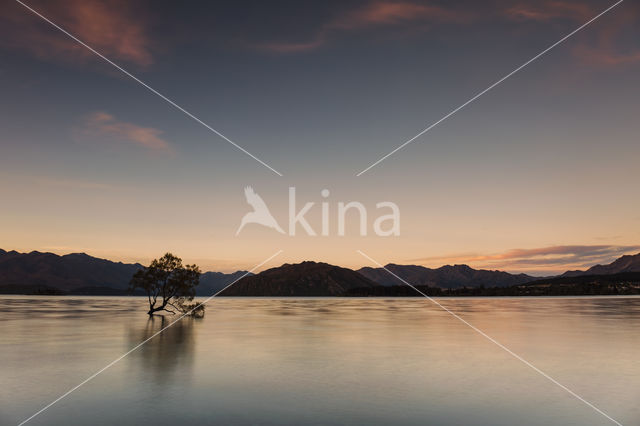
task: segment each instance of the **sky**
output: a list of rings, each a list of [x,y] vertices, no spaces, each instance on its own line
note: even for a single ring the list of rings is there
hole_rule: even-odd
[[[120,261],[145,263],[169,250],[205,270],[228,271],[253,268],[279,250],[284,252],[258,269],[311,259],[353,268],[373,264],[358,249],[381,263],[418,264],[430,267],[452,264],[544,275],[610,262],[621,255],[640,252],[639,135],[640,6],[627,0],[359,177],[361,171],[612,5],[605,1],[290,1],[226,1],[202,2],[66,0],[54,1],[28,0],[24,3],[128,72],[116,68],[16,1],[6,1],[0,7],[0,248],[20,251],[81,252]],[[296,188],[297,211],[307,202],[314,202],[306,220],[320,234],[322,201],[328,204],[330,235],[307,236],[299,226],[294,237],[251,223],[235,236],[243,216],[252,210],[244,196],[246,185],[262,197],[274,218],[286,229],[289,187]],[[375,205],[386,200],[398,205],[400,235],[383,237],[373,233],[373,221],[384,212]],[[360,201],[368,213],[367,236],[360,236],[356,214],[348,213],[345,236],[337,235],[338,202]],[[140,81],[165,96],[165,100],[142,85]],[[194,117],[169,104],[168,98]]]

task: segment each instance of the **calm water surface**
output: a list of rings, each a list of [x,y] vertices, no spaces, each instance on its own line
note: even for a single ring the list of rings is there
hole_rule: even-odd
[[[28,423],[34,425],[172,425],[176,424],[245,425],[369,424],[420,425],[596,425],[611,424],[608,420],[425,299],[220,299],[210,301],[203,320],[184,319]],[[640,425],[640,298],[523,298],[439,299],[442,303],[622,423]],[[172,317],[147,319],[144,298],[1,296],[0,307],[0,425],[17,424],[167,324]]]

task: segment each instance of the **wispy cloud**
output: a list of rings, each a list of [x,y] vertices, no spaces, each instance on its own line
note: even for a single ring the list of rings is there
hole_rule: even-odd
[[[319,33],[311,40],[304,42],[275,42],[263,43],[258,46],[259,49],[277,53],[293,53],[313,50],[325,44],[326,38],[323,33]]]
[[[630,29],[635,28],[640,11],[636,4],[620,6],[625,10],[610,15],[608,25],[603,25],[593,28],[585,37],[586,41],[579,43],[572,51],[573,55],[584,62],[591,65],[610,66],[617,66],[631,64],[640,62],[640,51],[635,45],[626,49],[621,47],[624,31]],[[569,20],[577,24],[585,22],[602,10],[581,2],[555,1],[521,3],[504,9],[504,16],[511,20],[522,21],[535,21],[543,23],[552,23],[559,20]]]
[[[403,24],[414,21],[427,21],[442,22],[461,21],[463,17],[461,13],[438,6],[421,3],[381,1],[377,1],[355,10],[337,18],[330,24],[332,27],[346,29],[356,29],[376,25],[396,25]]]
[[[144,67],[152,64],[151,43],[145,19],[133,9],[132,3],[122,0],[117,0],[109,3],[95,0],[56,0],[44,3],[34,2],[29,4],[53,21],[108,57],[118,60],[123,60]],[[24,50],[42,59],[60,59],[84,62],[95,56],[91,52],[63,34],[52,29],[48,24],[15,2],[10,5],[5,5],[0,16],[0,46]]]
[[[150,127],[144,127],[131,123],[118,120],[111,114],[104,112],[95,112],[86,118],[83,133],[87,135],[99,136],[119,139],[123,141],[129,142],[152,151],[165,152],[171,152],[171,148],[168,142],[160,137],[163,132],[158,129]]]
[[[256,43],[252,46],[264,51],[279,53],[292,53],[312,51],[329,44],[344,34],[368,30],[393,30],[395,35],[399,30],[404,34],[424,30],[436,25],[448,24],[461,25],[473,23],[492,22],[497,16],[504,21],[509,21],[519,23],[530,22],[542,25],[555,25],[560,22],[569,22],[575,25],[583,24],[601,11],[603,7],[579,1],[565,0],[523,0],[516,2],[498,0],[485,4],[481,7],[471,4],[461,7],[444,6],[429,2],[379,0],[364,3],[358,7],[349,9],[337,8],[332,16],[317,24],[316,30],[312,31],[310,35],[266,42]],[[640,8],[632,4],[624,6],[624,12],[615,13],[608,17],[609,23],[592,28],[588,34],[574,44],[572,54],[580,60],[591,65],[604,66],[620,66],[640,62],[640,52],[635,45],[625,49],[620,46],[625,29],[633,28],[640,13]]]
[[[352,31],[384,26],[404,26],[406,31],[406,25],[445,22],[460,22],[466,20],[468,15],[459,11],[450,10],[443,7],[429,4],[400,1],[374,1],[358,8],[341,13],[321,25],[314,35],[306,40],[262,43],[257,46],[261,49],[279,53],[288,53],[312,50],[320,47],[329,42],[332,36],[341,31]]]
[[[497,269],[513,271],[538,271],[542,273],[554,273],[574,269],[585,269],[599,263],[610,263],[621,255],[640,252],[640,245],[562,245],[538,248],[522,249],[514,249],[499,253],[489,254],[467,253],[416,259],[410,260],[431,266],[439,266],[443,264],[457,264],[464,263],[476,267],[488,269]]]
[[[640,62],[640,50],[629,52],[617,52],[612,49],[602,48],[604,47],[592,47],[583,45],[575,48],[574,50],[574,54],[584,61],[592,64],[608,66],[615,66],[638,63]]]
[[[567,19],[584,22],[591,18],[595,13],[595,9],[584,3],[557,1],[538,1],[536,2],[520,3],[507,8],[504,13],[509,19],[520,20],[549,21],[557,19]]]
[[[594,36],[590,44],[580,44],[573,51],[574,54],[586,63],[605,66],[621,66],[631,64],[640,63],[640,50],[635,42],[638,35],[636,31],[636,36],[630,39],[634,41],[633,45],[625,47],[624,39],[628,39],[627,31],[638,30],[637,22],[640,17],[640,8],[634,5],[621,14],[617,14],[612,25],[607,26],[594,33]]]

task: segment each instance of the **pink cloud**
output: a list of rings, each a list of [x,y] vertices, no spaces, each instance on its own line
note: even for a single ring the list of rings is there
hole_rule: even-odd
[[[629,5],[623,13],[612,13],[607,17],[608,22],[591,29],[587,36],[590,42],[582,42],[575,47],[572,52],[577,58],[590,65],[609,66],[618,66],[640,62],[640,49],[620,50],[618,46],[621,34],[624,29],[634,27],[639,14],[638,7]],[[580,24],[584,23],[598,14],[603,9],[597,9],[583,3],[562,1],[548,1],[546,2],[522,3],[506,9],[504,14],[508,19],[520,21],[530,21],[549,22],[561,19],[568,19]]]
[[[414,21],[422,21],[443,22],[460,21],[464,17],[461,13],[436,6],[406,2],[376,1],[336,19],[330,25],[336,28],[351,29],[355,29],[375,25],[394,25]]]
[[[109,3],[92,0],[65,0],[64,2],[55,0],[40,4],[35,2],[29,6],[109,58],[121,60],[144,67],[152,64],[151,44],[146,22],[139,14],[135,14],[130,2],[119,0]],[[47,59],[60,58],[69,61],[84,62],[91,58],[94,54],[17,3],[5,5],[0,16],[0,45],[11,48],[27,51],[39,58]]]
[[[352,31],[364,29],[376,26],[393,26],[424,23],[447,22],[461,22],[469,19],[467,14],[432,5],[401,1],[374,1],[360,8],[355,9],[331,19],[321,26],[317,32],[307,41],[279,42],[265,43],[258,45],[259,49],[280,53],[289,53],[313,50],[325,45],[334,33],[341,31]]]
[[[617,66],[637,63],[640,62],[640,51],[636,50],[631,52],[624,53],[616,52],[612,46],[609,48],[601,47],[592,47],[584,45],[580,45],[573,50],[573,53],[583,61],[591,64],[605,66]]]
[[[544,1],[542,2],[534,2],[530,4],[521,3],[505,10],[504,14],[510,19],[519,20],[549,21],[556,19],[568,19],[585,22],[595,15],[595,10],[583,3],[578,3],[559,1]]]
[[[277,53],[292,53],[304,51],[313,50],[321,46],[325,43],[325,39],[319,34],[317,39],[306,42],[302,42],[298,43],[292,42],[287,42],[277,43],[279,42],[261,44],[260,47],[261,49],[271,51]]]
[[[118,138],[131,142],[137,145],[153,151],[158,151],[171,152],[170,144],[159,136],[164,132],[155,128],[138,126],[134,124],[117,120],[114,116],[105,112],[95,112],[88,117],[85,124],[85,130],[87,134]]]
[[[498,253],[488,254],[466,253],[416,259],[411,260],[433,266],[440,266],[444,264],[469,264],[477,268],[509,270],[514,271],[530,271],[555,272],[573,269],[584,269],[599,263],[609,263],[624,254],[636,253],[640,251],[640,245],[623,246],[613,245],[561,245],[537,248],[523,249],[513,249]]]
[[[612,22],[595,33],[593,40],[590,44],[579,44],[573,51],[574,55],[586,63],[594,65],[607,66],[619,66],[636,63],[640,62],[640,50],[635,46],[630,48],[624,49],[620,47],[623,32],[628,29],[637,28],[637,20],[640,15],[640,10],[637,6],[628,8],[625,13],[616,14],[612,19]]]

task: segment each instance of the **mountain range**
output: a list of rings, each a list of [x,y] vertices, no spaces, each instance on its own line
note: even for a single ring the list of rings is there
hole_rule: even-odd
[[[28,253],[22,253],[0,250],[0,285],[5,291],[12,288],[18,291],[23,287],[26,291],[51,288],[64,292],[86,288],[107,289],[125,291],[132,276],[143,265],[137,264],[127,264],[96,258],[83,253],[77,253],[60,256],[52,253],[43,253],[35,251]]]
[[[111,261],[90,256],[83,253],[77,253],[60,256],[52,253],[45,253],[34,251],[27,253],[20,253],[16,251],[5,251],[0,248],[0,293],[26,294],[43,293],[92,294],[121,295],[128,294],[127,290],[132,275],[144,266],[138,263],[130,264]],[[246,273],[246,271],[237,271],[230,274],[218,272],[207,272],[202,274],[197,289],[197,295],[202,296],[214,294]]]
[[[196,295],[201,296],[211,296],[237,280],[233,286],[220,294],[224,296],[339,296],[348,294],[369,295],[393,294],[394,292],[375,290],[376,287],[390,287],[405,286],[402,281],[390,274],[388,270],[415,286],[437,289],[452,292],[467,289],[496,288],[510,288],[529,283],[540,283],[542,279],[524,274],[511,274],[503,271],[477,270],[465,265],[448,265],[433,269],[417,265],[405,265],[389,264],[382,268],[365,267],[355,271],[350,269],[318,262],[307,261],[297,264],[285,264],[279,267],[269,269],[255,275],[242,271],[227,274],[219,272],[206,272],[201,275]],[[34,251],[29,253],[8,252],[0,249],[0,293],[23,294],[90,294],[125,295],[133,273],[144,266],[137,263],[129,264],[96,258],[83,253],[59,255]],[[583,283],[587,277],[597,276],[636,277],[625,273],[640,273],[640,254],[623,256],[610,264],[593,266],[585,271],[569,271],[557,277],[548,277],[549,282],[559,279],[563,283],[582,277],[579,281]]]
[[[503,287],[521,284],[537,279],[525,274],[512,274],[501,271],[477,270],[465,265],[448,265],[435,269],[428,268],[416,265],[405,265],[389,264],[382,268],[373,268],[367,267],[359,269],[359,273],[383,286],[405,285],[402,281],[388,272],[389,271],[413,285],[421,285],[446,289],[452,289],[464,287],[471,287],[490,286]]]
[[[589,275],[607,275],[631,272],[640,272],[640,253],[633,255],[623,255],[612,263],[605,265],[596,265],[584,271],[577,270],[573,271],[568,271],[561,275],[561,277],[573,277]]]

